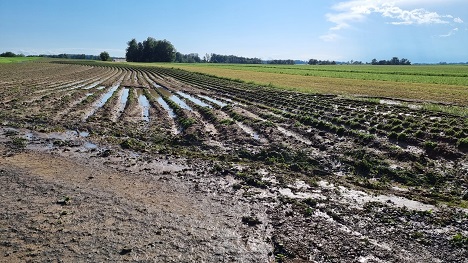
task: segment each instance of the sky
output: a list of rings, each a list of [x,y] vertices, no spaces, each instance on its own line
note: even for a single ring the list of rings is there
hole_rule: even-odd
[[[207,53],[256,57],[264,59],[294,59],[307,60],[312,58],[324,60],[369,62],[373,59],[407,58],[414,63],[468,62],[468,0],[178,0],[0,0],[0,52],[10,51],[27,55],[68,53],[97,55],[106,50],[111,56],[124,57],[128,41],[134,38],[140,42],[149,37],[169,40],[182,54],[197,53],[202,57]]]

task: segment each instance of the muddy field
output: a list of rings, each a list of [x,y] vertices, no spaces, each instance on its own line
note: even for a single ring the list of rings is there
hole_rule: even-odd
[[[404,103],[394,100],[349,99],[338,96],[307,94],[285,91],[173,69],[88,64],[38,63],[0,64],[0,196],[0,262],[90,262],[115,261],[166,262],[467,262],[468,232],[468,123],[465,117],[421,109],[417,102]]]

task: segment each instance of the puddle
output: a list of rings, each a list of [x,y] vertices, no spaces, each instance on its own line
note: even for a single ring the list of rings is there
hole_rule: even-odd
[[[415,154],[424,154],[425,152],[426,151],[420,148],[415,146],[407,146],[405,150],[405,148],[401,148],[404,150]]]
[[[125,109],[127,102],[129,94],[129,88],[124,88],[120,98],[119,101],[119,113],[123,112]]]
[[[24,138],[30,140],[30,141],[36,139],[43,139],[66,140],[72,140],[77,138],[78,137],[83,137],[85,138],[89,136],[89,132],[85,131],[73,130],[67,130],[63,132],[61,132],[41,133],[32,131],[33,132],[28,132],[24,134]]]
[[[176,119],[176,114],[174,112],[164,100],[160,97],[157,100],[157,101],[168,113],[170,117],[174,119],[175,117]]]
[[[89,112],[85,113],[82,119],[84,122],[100,108],[104,105],[117,89],[118,89],[119,85],[114,85],[116,86],[111,87],[109,91],[107,92],[96,102],[94,104]]]
[[[98,81],[96,82],[95,82],[91,84],[88,86],[83,87],[82,89],[86,89],[85,90],[93,88],[97,86],[100,82]]]
[[[408,108],[415,110],[419,110],[423,108],[422,105],[410,104],[408,104]]]
[[[378,202],[386,204],[390,206],[398,207],[402,208],[405,207],[410,210],[423,211],[433,210],[434,211],[438,210],[435,206],[412,200],[402,197],[391,195],[370,195],[365,192],[351,189],[341,186],[336,187],[332,184],[325,181],[319,181],[318,184],[323,188],[339,190],[340,194],[340,200],[346,199],[347,203],[353,202],[357,205],[361,206],[368,202]]]
[[[192,111],[194,110],[178,97],[174,95],[172,95],[168,98],[173,101],[177,104],[182,108],[190,111]]]
[[[179,91],[176,93],[183,97],[187,99],[200,106],[205,107],[212,108],[212,106],[207,104],[200,100],[190,95],[180,91]]]
[[[96,149],[99,147],[95,144],[90,142],[85,142],[83,146],[87,149]]]
[[[395,105],[401,105],[401,103],[397,101],[391,100],[380,100],[380,104]]]
[[[222,107],[229,105],[225,103],[220,101],[207,96],[202,95],[198,95],[198,96],[203,98],[221,107]]]
[[[156,84],[154,84],[155,90],[164,96],[167,97],[173,96],[173,94],[168,90]]]
[[[311,193],[299,192],[293,193],[291,189],[287,188],[282,188],[277,191],[282,195],[290,198],[297,199],[308,199],[306,198],[325,200],[326,198],[326,197],[320,194],[315,193]]]
[[[157,100],[159,98],[160,98],[159,92],[158,94],[155,90],[151,89],[149,89],[149,92],[151,96]]]
[[[29,132],[25,134],[24,137],[26,139],[30,141],[34,139],[35,137],[35,135],[31,132]]]
[[[71,87],[71,88],[66,89],[64,90],[78,89],[86,86],[88,84],[84,83],[86,84],[83,84]]]
[[[299,141],[307,145],[312,145],[312,142],[309,140],[301,136],[300,135],[288,130],[284,129],[283,127],[277,126],[277,129],[284,134],[289,137],[292,137],[298,141]]]
[[[403,188],[396,186],[392,186],[391,188],[396,191],[403,192],[409,192],[409,189]]]
[[[144,121],[149,122],[149,114],[150,104],[147,98],[142,92],[141,90],[138,90],[138,100],[139,104],[142,109],[142,117]]]
[[[88,137],[89,136],[89,132],[84,131],[80,131],[82,132],[79,132],[79,136],[84,137]]]
[[[247,133],[253,138],[256,140],[260,140],[260,137],[258,133],[257,133],[251,128],[245,125],[240,122],[236,121],[236,123],[243,131]]]
[[[184,109],[191,111],[193,111],[191,107],[190,107],[178,97],[172,94],[170,91],[156,84],[154,84],[155,86],[155,89],[164,96],[168,98],[177,104]],[[160,101],[158,98],[158,102]],[[156,85],[158,86],[157,88]]]
[[[151,89],[150,88],[149,92],[153,98],[155,98],[158,103],[163,107],[171,118],[176,118],[176,114],[173,111],[169,106],[155,90]],[[155,86],[161,87],[157,84],[153,83],[154,86],[157,87]]]
[[[78,81],[70,83],[63,85],[58,85],[51,88],[46,89],[42,89],[34,92],[35,93],[44,93],[49,91],[53,91],[65,88],[72,86],[77,85],[81,83],[88,81],[86,80],[81,80],[79,81]]]

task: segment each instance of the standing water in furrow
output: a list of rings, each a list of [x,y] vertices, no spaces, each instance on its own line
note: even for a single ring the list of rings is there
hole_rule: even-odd
[[[151,95],[155,98],[156,98],[157,102],[167,111],[169,116],[173,119],[176,118],[176,114],[173,111],[169,106],[156,91],[151,89],[150,91],[149,91]]]
[[[212,98],[208,96],[200,95],[198,95],[198,96],[203,98],[215,104],[216,104],[221,107],[222,107],[229,105],[225,103],[218,100]]]
[[[155,89],[161,93],[162,95],[167,97],[174,102],[184,109],[191,111],[193,111],[191,107],[189,106],[183,101],[178,97],[174,95],[168,90],[160,86],[158,87],[155,86]]]
[[[253,138],[256,140],[260,140],[260,138],[259,134],[252,129],[252,128],[245,125],[238,121],[236,121],[236,123],[242,130],[248,134]]]
[[[97,81],[95,82],[90,84],[86,86],[82,87],[82,89],[87,89],[85,90],[90,89],[96,87],[100,82],[101,81]]]
[[[119,101],[119,111],[118,109],[119,116],[124,111],[126,106],[129,94],[129,88],[124,88],[120,98]]]
[[[83,120],[84,121],[85,121],[92,115],[107,102],[107,101],[113,94],[118,88],[120,84],[116,84],[116,85],[112,87],[97,101],[92,105],[92,109],[84,115]]]
[[[140,106],[142,110],[142,118],[144,121],[149,122],[149,114],[150,104],[147,98],[143,93],[142,89],[138,89],[137,91],[138,97],[138,101]]]
[[[179,91],[176,93],[183,97],[187,99],[200,106],[205,107],[212,108],[212,106],[207,104],[200,100],[186,93]]]

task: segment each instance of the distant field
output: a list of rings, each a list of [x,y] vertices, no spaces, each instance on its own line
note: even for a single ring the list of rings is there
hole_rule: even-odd
[[[3,63],[11,63],[20,62],[31,61],[39,59],[39,57],[0,57],[0,64]]]
[[[271,85],[276,87],[304,92],[351,95],[359,95],[377,97],[384,97],[454,103],[468,106],[468,66],[437,66],[374,66],[364,65],[354,66],[346,65],[326,66],[292,65],[247,65],[225,64],[155,64],[158,66],[179,68],[190,71],[197,72],[266,85]]]

